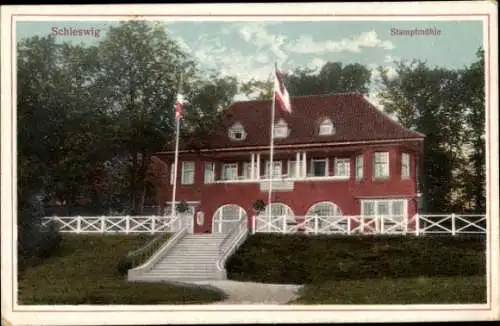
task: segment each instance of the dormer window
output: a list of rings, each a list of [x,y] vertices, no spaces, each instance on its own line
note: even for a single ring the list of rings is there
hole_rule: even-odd
[[[319,131],[319,135],[322,136],[333,135],[335,131],[334,132],[334,127],[332,121],[329,119],[325,119],[320,125]]]
[[[282,119],[277,123],[275,124],[274,129],[274,138],[285,138],[287,137],[289,133],[289,129],[287,123]]]
[[[246,133],[243,127],[240,123],[235,123],[229,130],[229,136],[231,140],[237,141],[244,140],[246,137]]]

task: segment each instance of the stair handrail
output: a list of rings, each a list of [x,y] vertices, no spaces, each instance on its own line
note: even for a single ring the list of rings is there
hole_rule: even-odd
[[[242,216],[239,220],[237,225],[232,228],[221,243],[219,247],[219,257],[217,261],[216,267],[219,272],[223,272],[224,268],[223,266],[226,260],[233,252],[242,242],[248,232],[247,226],[247,222],[246,218]]]
[[[227,233],[222,241],[219,246],[219,251],[222,251],[222,249],[225,245],[231,238],[234,234],[240,227],[241,221],[245,218],[241,217],[240,218],[238,221],[237,225],[233,226],[228,233]]]
[[[140,248],[130,251],[126,254],[126,258],[132,263],[132,269],[143,264],[165,243],[165,240],[169,240],[171,232],[164,231],[161,232],[152,239],[142,246]],[[179,218],[177,217],[174,221]]]
[[[183,227],[174,234],[165,242],[144,262],[140,265],[135,267],[128,270],[128,279],[130,280],[136,276],[144,272],[149,270],[176,245],[187,233],[187,227]]]

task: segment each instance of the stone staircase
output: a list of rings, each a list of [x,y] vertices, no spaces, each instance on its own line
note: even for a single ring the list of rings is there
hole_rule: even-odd
[[[220,255],[219,250],[221,244],[226,236],[226,234],[187,234],[179,240],[177,244],[153,265],[151,269],[143,272],[140,276],[140,281],[160,282],[163,281],[189,281],[212,280],[220,278],[217,268],[217,261]]]

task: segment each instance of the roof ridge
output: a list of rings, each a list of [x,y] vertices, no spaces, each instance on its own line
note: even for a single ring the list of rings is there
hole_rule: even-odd
[[[317,94],[305,95],[293,96],[289,98],[292,100],[298,98],[306,98],[325,97],[346,96],[350,95],[353,96],[363,96],[363,94],[358,91],[351,91],[349,92],[334,93],[326,94]],[[269,99],[262,99],[246,100],[242,100],[233,102],[233,104],[239,103],[260,102],[265,102],[273,100],[271,98]]]

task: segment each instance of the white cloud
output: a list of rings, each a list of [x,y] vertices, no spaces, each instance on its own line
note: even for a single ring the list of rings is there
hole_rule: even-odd
[[[285,43],[286,39],[283,35],[276,35],[269,32],[266,27],[267,24],[253,22],[251,23],[240,23],[239,33],[246,42],[250,43],[256,47],[256,51],[263,50],[267,49],[270,53],[270,61],[275,61],[282,63],[286,61],[288,57],[286,53],[282,49]]]
[[[270,66],[268,58],[264,55],[260,54],[256,56],[250,56],[240,51],[225,45],[220,37],[207,37],[205,36],[200,38],[195,46],[193,46],[193,54],[200,64],[201,68],[209,70],[213,69],[218,71],[222,76],[234,76],[241,82],[245,82],[253,79],[257,79],[261,80],[269,78],[272,71],[272,66]]]
[[[312,61],[307,64],[307,68],[315,71],[318,72],[327,62],[326,60],[319,58],[313,58]]]
[[[296,41],[288,43],[286,47],[288,51],[299,53],[312,53],[335,52],[360,52],[362,48],[380,48],[388,50],[394,49],[395,47],[393,43],[389,41],[383,41],[379,39],[377,34],[374,30],[362,33],[355,37],[342,39],[339,41],[327,40],[329,41],[314,41],[310,35],[303,35]]]
[[[179,36],[174,36],[173,38],[174,40],[181,49],[183,51],[189,53],[192,51],[191,47],[187,44],[183,38]]]

